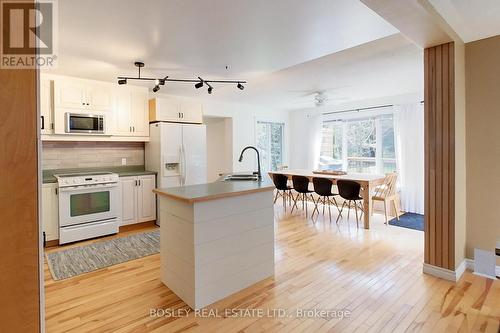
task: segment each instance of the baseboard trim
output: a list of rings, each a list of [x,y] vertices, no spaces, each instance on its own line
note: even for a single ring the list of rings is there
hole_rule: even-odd
[[[141,229],[146,227],[150,227],[155,226],[156,222],[156,220],[151,220],[153,221],[149,221],[132,224],[124,225],[119,227],[119,232],[127,232],[136,230]]]
[[[487,275],[474,272],[474,261],[475,260],[466,258],[465,260],[467,269],[471,271],[476,275],[489,278],[492,279],[497,279],[499,276],[500,278],[500,266],[495,266],[495,271],[496,277],[494,277]]]
[[[466,263],[464,260],[458,267],[455,271],[436,266],[425,263],[423,265],[423,272],[426,274],[432,275],[439,278],[455,282],[457,282],[465,271],[466,267]]]
[[[46,241],[46,245],[45,248],[54,247],[59,245],[59,240],[57,239],[53,240]]]

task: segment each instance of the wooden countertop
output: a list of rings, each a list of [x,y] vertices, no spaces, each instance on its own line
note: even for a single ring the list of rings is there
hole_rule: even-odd
[[[244,195],[257,192],[270,191],[275,188],[269,177],[263,175],[263,180],[259,181],[218,181],[211,183],[178,187],[162,188],[154,189],[153,192],[161,196],[165,196],[190,203],[212,200],[228,197]]]

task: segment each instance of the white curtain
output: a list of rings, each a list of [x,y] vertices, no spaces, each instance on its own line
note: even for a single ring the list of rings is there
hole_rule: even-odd
[[[322,114],[316,114],[305,112],[297,112],[291,115],[291,132],[290,163],[290,168],[295,169],[302,169],[313,170],[317,168],[319,160],[321,143]]]
[[[394,109],[396,147],[396,154],[399,173],[399,180],[401,195],[402,211],[423,214],[424,212],[424,111],[422,103],[415,103],[416,104],[396,105]]]

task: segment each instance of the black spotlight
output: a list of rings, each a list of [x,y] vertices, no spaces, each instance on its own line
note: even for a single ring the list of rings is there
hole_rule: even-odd
[[[159,79],[159,85],[165,85],[165,79]]]
[[[152,91],[156,93],[156,92],[160,90],[160,89],[159,85],[155,85],[152,90]]]
[[[203,87],[203,81],[201,81],[195,84],[195,88],[198,89],[202,87]]]
[[[118,82],[119,85],[127,84],[127,80],[125,79],[119,79]]]
[[[212,94],[213,89],[214,88],[210,86],[208,89],[208,94]]]
[[[244,86],[240,83],[238,83],[237,86],[238,89],[243,90],[244,90]]]

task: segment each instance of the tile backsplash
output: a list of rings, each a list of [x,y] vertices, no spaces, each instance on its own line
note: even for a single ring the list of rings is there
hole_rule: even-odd
[[[144,143],[120,142],[66,142],[44,141],[42,144],[42,169],[80,168],[83,167],[100,167],[121,166],[123,157],[126,159],[126,165],[144,165]]]

